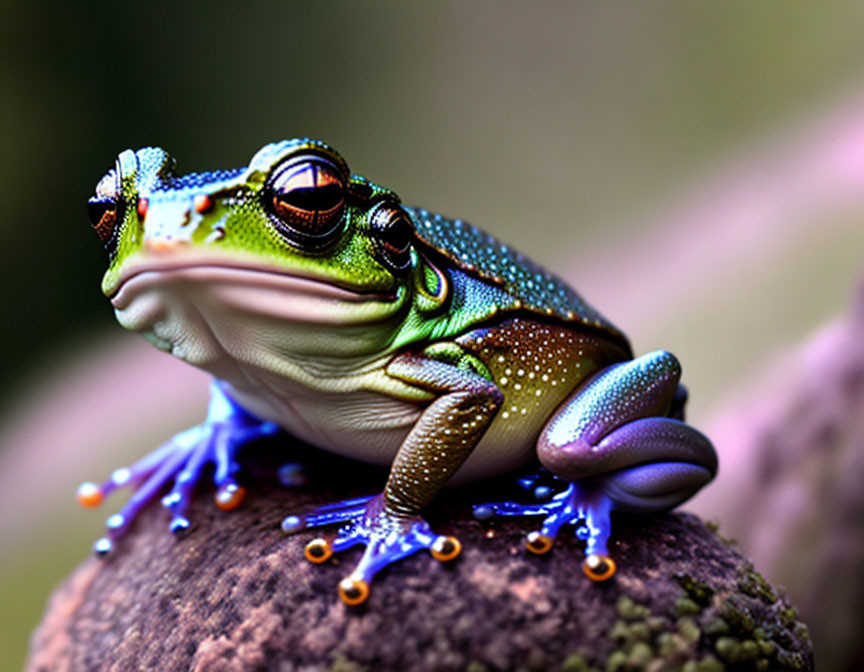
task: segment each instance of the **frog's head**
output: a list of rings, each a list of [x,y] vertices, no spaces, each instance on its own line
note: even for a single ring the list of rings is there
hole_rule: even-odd
[[[409,279],[412,263],[413,226],[395,194],[351,173],[342,157],[323,142],[301,139],[266,145],[242,169],[182,175],[175,174],[175,161],[159,147],[124,151],[98,185],[88,204],[89,218],[109,256],[109,267],[101,284],[124,326],[148,333],[160,347],[175,349],[183,326],[202,305],[219,304],[265,315],[269,320],[308,324],[358,324],[381,321],[398,311],[410,289]]]

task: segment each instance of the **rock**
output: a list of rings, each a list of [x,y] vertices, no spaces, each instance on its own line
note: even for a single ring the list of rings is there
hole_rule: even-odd
[[[581,572],[581,541],[564,533],[547,556],[525,553],[523,539],[531,524],[526,520],[474,521],[467,501],[501,498],[503,485],[493,492],[448,491],[428,518],[437,531],[459,535],[465,549],[457,560],[443,565],[424,552],[384,571],[375,580],[369,601],[361,607],[345,607],[337,597],[336,584],[351,568],[359,550],[335,557],[323,565],[311,565],[302,556],[311,532],[286,537],[278,527],[283,515],[308,506],[357,493],[335,482],[327,493],[312,488],[334,473],[349,474],[369,491],[382,473],[332,457],[318,455],[306,489],[287,490],[264,478],[255,482],[243,507],[230,513],[219,512],[206,496],[199,497],[191,512],[194,527],[180,539],[167,533],[167,512],[150,506],[108,559],[88,558],[55,593],[31,642],[29,672],[105,670],[252,670],[362,672],[369,670],[454,670],[477,672],[496,670],[631,671],[813,670],[808,633],[784,597],[771,588],[735,548],[692,515],[616,516],[611,549],[620,569],[614,578],[601,584],[591,582]]]

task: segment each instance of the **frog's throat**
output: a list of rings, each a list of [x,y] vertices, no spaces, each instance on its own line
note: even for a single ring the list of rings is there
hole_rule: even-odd
[[[354,292],[313,279],[268,270],[214,265],[176,266],[171,267],[141,268],[126,279],[112,299],[118,321],[126,328],[143,333],[154,345],[218,376],[228,363],[285,372],[291,362],[315,362],[319,364],[332,357],[365,360],[378,356],[386,349],[396,323],[402,319],[408,303],[404,287],[389,295]]]

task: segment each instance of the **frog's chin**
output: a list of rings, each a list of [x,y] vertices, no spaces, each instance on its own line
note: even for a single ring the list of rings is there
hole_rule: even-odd
[[[400,313],[404,295],[398,291],[393,295],[359,293],[308,278],[260,269],[214,265],[143,267],[128,276],[111,299],[118,321],[128,329],[141,332],[156,346],[217,375],[219,364],[231,360],[251,363],[312,357],[324,354],[364,357],[380,346],[376,333]]]

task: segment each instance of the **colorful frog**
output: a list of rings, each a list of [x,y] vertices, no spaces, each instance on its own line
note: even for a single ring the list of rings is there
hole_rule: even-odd
[[[288,533],[339,523],[341,528],[333,541],[318,537],[306,545],[306,557],[316,563],[357,544],[366,547],[356,567],[339,585],[339,596],[350,605],[365,601],[373,575],[390,563],[426,548],[442,562],[459,555],[459,540],[433,533],[420,515],[446,485],[491,477],[520,467],[536,458],[551,474],[559,492],[545,501],[477,505],[474,515],[543,515],[542,526],[526,536],[529,551],[548,552],[559,529],[570,522],[586,542],[585,574],[597,581],[612,577],[616,566],[607,549],[611,510],[650,512],[673,508],[711,480],[718,468],[714,448],[702,434],[683,422],[684,393],[678,360],[668,352],[656,351],[634,359],[627,338],[560,279],[474,226],[402,204],[395,193],[350,172],[342,156],[321,141],[297,139],[265,145],[243,169],[177,175],[174,160],[160,148],[123,151],[88,203],[89,218],[111,261],[101,286],[123,327],[143,333],[155,346],[214,375],[207,418],[100,485],[85,483],[77,491],[80,503],[95,507],[112,489],[132,485],[133,498],[107,521],[107,535],[95,543],[95,552],[106,554],[147,504],[171,486],[161,503],[172,512],[171,531],[181,531],[191,525],[184,513],[205,468],[212,465],[216,505],[225,511],[240,505],[246,492],[238,480],[237,452],[247,441],[283,430],[323,450],[392,468],[382,493],[287,516],[281,526]]]

